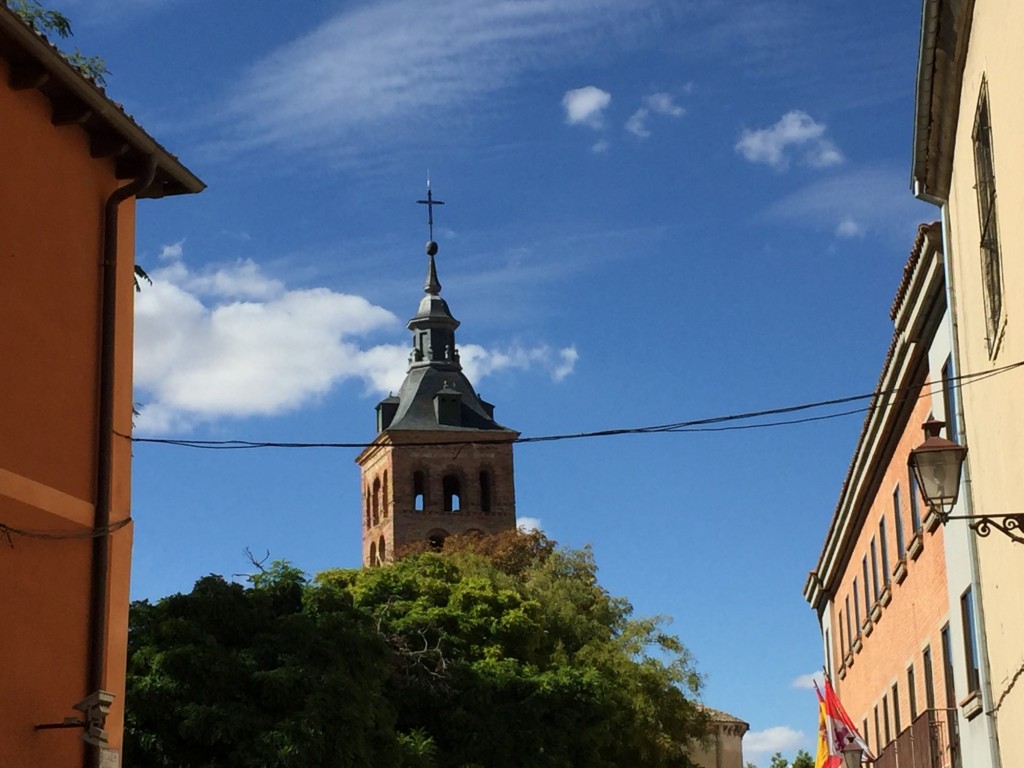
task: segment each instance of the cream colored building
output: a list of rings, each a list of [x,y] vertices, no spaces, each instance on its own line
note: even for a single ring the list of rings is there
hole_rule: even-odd
[[[743,768],[742,738],[749,728],[749,724],[725,712],[709,708],[704,709],[710,716],[708,735],[704,742],[692,745],[688,756],[700,768]]]
[[[1024,189],[1024,142],[1019,134],[1024,123],[1024,45],[1024,3],[1017,0],[925,0],[916,95],[913,183],[916,196],[941,207],[949,302],[953,320],[954,358],[957,376],[992,375],[971,379],[960,388],[955,429],[957,440],[969,447],[964,476],[965,501],[972,515],[1024,514],[1024,368],[1007,368],[1024,360]],[[968,535],[978,588],[973,606],[979,642],[966,696],[958,702],[964,717],[989,719],[997,736],[989,746],[998,766],[1024,766],[1024,742],[1020,737],[1024,714],[1024,545],[995,530],[988,536]],[[967,522],[953,520],[946,527],[966,529]]]

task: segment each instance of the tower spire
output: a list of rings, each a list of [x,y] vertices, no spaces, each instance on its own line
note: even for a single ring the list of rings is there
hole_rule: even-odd
[[[455,333],[460,324],[441,295],[435,259],[439,247],[433,238],[433,206],[445,204],[433,198],[428,177],[426,198],[416,202],[428,206],[428,274],[418,309],[407,325],[412,334],[412,347],[406,376],[398,393],[382,400],[377,407],[378,438],[356,459],[361,469],[363,494],[363,564],[368,567],[386,563],[410,543],[426,541],[437,550],[449,535],[471,532],[487,534],[515,530],[515,503],[512,447],[519,433],[495,422],[493,405],[481,399],[462,369]]]
[[[428,223],[429,239],[426,245],[426,252],[429,258],[428,275],[423,289],[428,295],[437,296],[442,288],[437,276],[435,257],[439,247],[433,237],[433,206],[438,205],[444,205],[444,201],[438,201],[433,199],[430,181],[428,172],[426,183],[427,194],[426,199],[417,200],[417,204],[425,204],[428,208]]]

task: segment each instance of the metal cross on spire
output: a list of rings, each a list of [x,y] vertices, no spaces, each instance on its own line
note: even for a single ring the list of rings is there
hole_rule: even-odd
[[[444,205],[444,201],[438,201],[433,199],[429,176],[428,176],[426,184],[427,188],[427,195],[426,199],[422,199],[417,201],[418,204],[424,204],[428,206],[428,216],[429,238],[432,243],[434,241],[433,234],[433,214],[432,210],[435,205]]]

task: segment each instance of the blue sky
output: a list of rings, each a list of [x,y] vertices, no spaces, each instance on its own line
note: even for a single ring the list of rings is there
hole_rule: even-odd
[[[401,382],[410,341],[404,326],[422,296],[427,230],[422,198],[427,172],[444,207],[437,210],[438,266],[469,375],[503,423],[531,436],[644,426],[804,403],[872,391],[891,336],[888,308],[919,224],[938,215],[908,192],[919,7],[907,2],[865,4],[779,0],[473,0],[226,4],[184,0],[66,0],[80,49],[107,59],[108,93],[210,185],[202,195],[139,203],[136,257],[155,279],[137,298],[137,436],[356,443],[373,439],[375,402]],[[667,614],[707,678],[705,702],[751,722],[744,755],[764,767],[772,750],[813,749],[817,708],[803,678],[822,665],[817,624],[800,591],[818,554],[861,423],[860,414],[813,423],[745,431],[624,436],[523,445],[516,451],[518,511],[565,545],[593,545],[603,583],[644,615]],[[289,560],[308,571],[359,564],[359,478],[352,450],[259,450],[220,452],[138,443],[134,460],[134,596],[152,598],[187,589],[203,574],[246,572],[243,548]]]

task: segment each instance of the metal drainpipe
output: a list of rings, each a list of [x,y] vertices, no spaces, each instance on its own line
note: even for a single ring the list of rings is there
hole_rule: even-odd
[[[135,180],[115,190],[106,201],[104,212],[101,292],[99,399],[97,451],[96,504],[94,518],[94,531],[105,531],[93,538],[87,694],[100,690],[105,680],[106,652],[108,623],[106,615],[108,606],[107,589],[110,562],[110,534],[104,530],[110,525],[114,412],[115,330],[116,317],[119,204],[136,195],[151,184],[155,176],[157,162],[155,156],[148,156],[144,171]],[[90,755],[88,763],[99,765],[99,749],[86,748]]]

